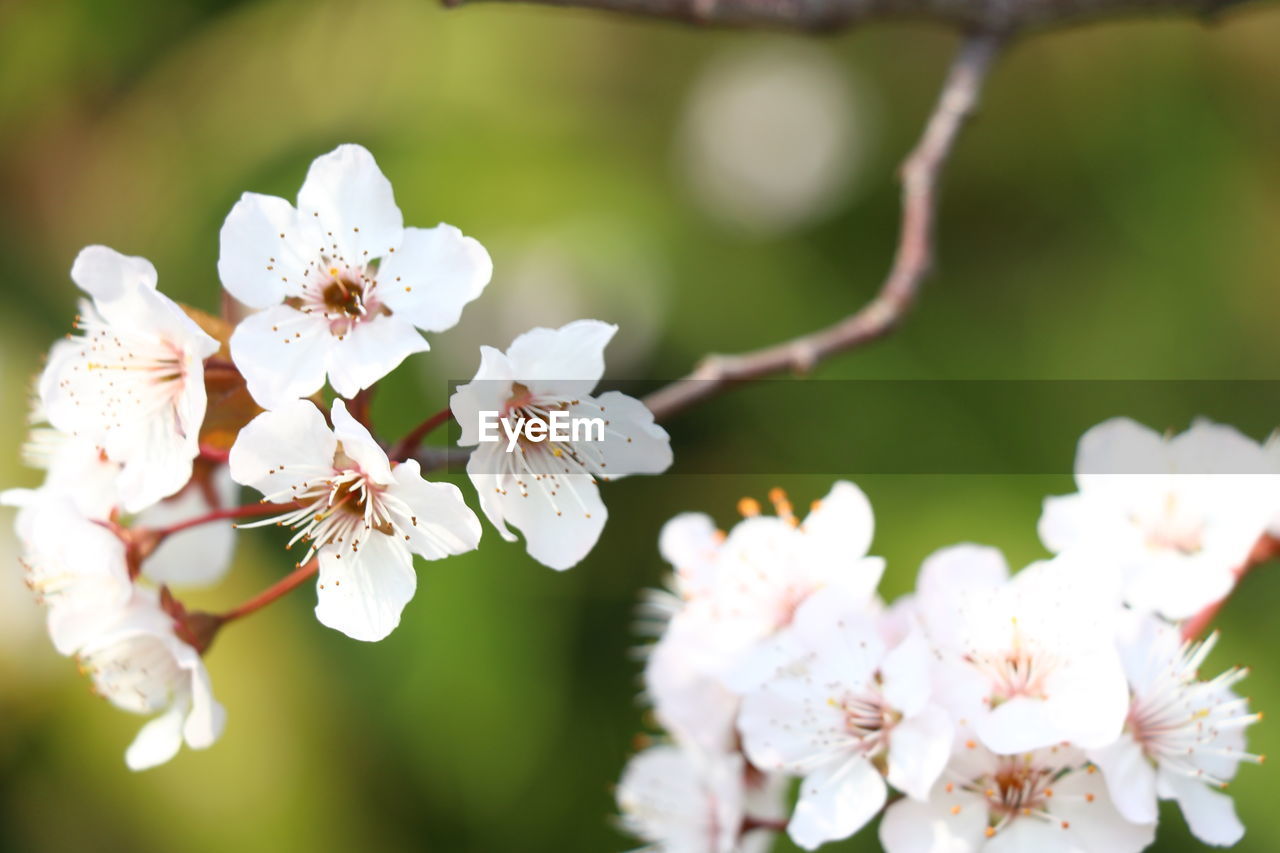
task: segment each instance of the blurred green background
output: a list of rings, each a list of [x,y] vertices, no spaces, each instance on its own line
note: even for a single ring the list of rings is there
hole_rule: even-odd
[[[218,2],[0,0],[0,297],[1,473],[8,484],[36,481],[17,465],[29,381],[52,338],[68,330],[77,295],[66,274],[79,247],[99,242],[155,261],[166,293],[207,310],[217,309],[217,229],[240,191],[295,195],[310,159],[347,140],[368,145],[394,184],[408,224],[454,223],[486,243],[496,262],[495,282],[459,325],[399,373],[374,406],[378,426],[390,436],[444,404],[447,380],[471,376],[481,342],[502,346],[524,328],[590,316],[622,323],[609,360],[614,377],[677,377],[704,352],[746,349],[825,324],[870,297],[888,264],[898,214],[894,168],[931,104],[955,37],[927,26],[879,26],[833,39],[718,32],[553,9],[481,5],[445,13],[429,0]],[[47,643],[12,560],[0,593],[0,848],[8,850],[242,850],[621,851],[635,846],[613,830],[611,788],[642,725],[631,619],[639,591],[663,578],[655,534],[676,511],[703,509],[730,525],[736,498],[781,485],[803,506],[844,474],[845,422],[892,434],[896,413],[866,410],[832,390],[823,476],[680,476],[632,479],[606,488],[611,521],[591,558],[565,575],[542,568],[487,529],[480,552],[428,566],[401,628],[380,645],[362,646],[316,624],[307,590],[225,632],[208,661],[230,723],[218,746],[138,776],[126,771],[121,754],[142,720],[107,708]],[[822,367],[815,379],[1276,378],[1280,349],[1280,11],[1273,5],[1208,28],[1185,19],[1111,24],[1025,41],[1004,62],[950,169],[941,214],[940,267],[909,324],[892,339]],[[876,552],[888,557],[887,594],[909,590],[922,557],[964,539],[1003,545],[1015,565],[1043,555],[1034,532],[1041,496],[1071,490],[1067,476],[859,476],[877,511]],[[1248,689],[1264,712],[1280,707],[1280,662],[1274,654],[1280,573],[1258,572],[1225,611],[1216,665],[1252,664]],[[714,452],[717,432],[786,428],[786,413],[759,409],[748,393],[722,398],[669,425],[691,454]],[[190,600],[223,608],[260,589],[288,567],[270,533],[244,534],[230,582]],[[1280,834],[1271,770],[1246,766],[1233,790],[1249,832],[1240,850],[1277,850]],[[1158,849],[1196,850],[1176,813],[1167,814]],[[1250,733],[1257,752],[1280,752],[1280,730],[1266,722]],[[877,850],[873,832],[832,850]],[[1071,446],[1042,448],[1069,462]]]

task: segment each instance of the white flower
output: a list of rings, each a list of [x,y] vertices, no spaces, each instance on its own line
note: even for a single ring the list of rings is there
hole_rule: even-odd
[[[291,545],[301,540],[310,543],[302,564],[314,556],[319,560],[317,619],[359,641],[383,640],[398,624],[401,612],[416,590],[413,553],[432,560],[475,549],[481,534],[479,522],[454,485],[423,480],[418,463],[412,460],[392,467],[386,455],[366,429],[352,418],[341,399],[333,401],[331,430],[314,404],[301,400],[259,415],[241,431],[229,455],[231,478],[263,493],[265,502],[297,502],[299,507],[280,516],[241,527],[277,524],[298,528]]]
[[[1012,754],[1069,741],[1087,749],[1113,742],[1122,728],[1128,704],[1128,691],[1120,658],[1113,642],[1118,604],[1102,567],[1059,559],[1033,565],[1009,579],[1006,563],[998,550],[963,544],[939,551],[925,561],[918,580],[916,610],[939,657],[937,689],[954,718],[971,722],[980,740],[997,753]]]
[[[0,503],[21,507],[14,524],[22,549],[27,584],[47,608],[47,627],[55,648],[63,655],[74,654],[102,630],[129,601],[133,591],[124,545],[114,533],[82,514],[68,497],[51,492],[20,490],[11,490],[0,494]]]
[[[769,653],[777,665],[773,674],[762,686],[743,697],[739,726],[746,754],[756,767],[803,776],[798,804],[787,828],[793,840],[807,850],[853,835],[884,807],[887,792],[884,777],[896,788],[924,800],[949,759],[954,733],[948,714],[930,701],[931,653],[920,634],[912,634],[894,649],[887,649],[864,603],[850,603],[838,586],[814,593],[798,609],[793,623],[771,643]]]
[[[1100,776],[1077,749],[1057,746],[1022,754],[996,755],[970,738],[962,744],[926,802],[906,798],[888,807],[880,827],[880,839],[886,853],[1115,853],[1136,853],[1154,841],[1154,823],[1136,824],[1126,821],[1117,811]]]
[[[704,754],[674,745],[664,744],[651,747],[633,757],[626,767],[616,792],[624,830],[650,844],[642,849],[659,853],[761,853],[768,848],[767,833],[746,831],[746,809],[750,795],[747,784],[748,770],[740,755],[733,753]],[[763,778],[760,783],[776,794],[777,789]]]
[[[740,705],[739,696],[727,687],[718,675],[701,665],[709,639],[698,635],[705,625],[687,621],[675,621],[650,651],[644,672],[646,695],[652,703],[655,716],[664,729],[681,741],[707,752],[727,751],[734,747],[736,739],[735,723]]]
[[[105,522],[118,518],[120,497],[117,485],[122,467],[108,459],[103,451],[91,442],[45,427],[36,427],[23,450],[28,465],[46,470],[46,479],[38,491],[43,495],[55,495],[72,502],[81,515],[92,521]],[[220,580],[229,568],[235,541],[234,527],[230,520],[201,524],[166,537],[142,563],[142,573],[154,582],[178,586],[208,586]],[[225,469],[199,471],[180,492],[137,513],[128,526],[133,529],[163,528],[201,515],[233,503],[238,489]]]
[[[491,260],[481,245],[448,224],[429,229],[405,228],[389,182],[367,150],[357,145],[343,145],[313,162],[297,198],[297,209],[279,197],[245,193],[222,225],[218,271],[224,286],[237,300],[260,311],[239,324],[230,341],[231,353],[255,400],[268,410],[321,390],[326,378],[339,395],[349,398],[387,374],[411,354],[429,349],[418,330],[441,332],[457,324],[464,305],[479,296],[492,274]]]
[[[144,726],[126,752],[126,763],[132,770],[142,770],[165,763],[175,755],[184,741],[193,749],[209,748],[220,736],[225,722],[225,711],[213,696],[209,677],[198,652],[175,635],[171,618],[161,609],[154,591],[138,587],[130,603],[116,613],[116,619],[77,652],[80,665],[92,678],[97,692],[117,707],[138,714],[161,714]]]
[[[881,558],[867,556],[875,521],[867,497],[856,485],[838,481],[802,522],[793,515],[789,503],[779,489],[772,494],[780,516],[753,515],[736,525],[718,548],[704,537],[697,559],[708,563],[699,567],[694,560],[682,560],[683,566],[677,566],[677,578],[688,577],[688,601],[673,618],[672,630],[690,630],[705,638],[698,665],[707,671],[719,673],[730,687],[741,693],[759,684],[770,674],[769,657],[758,653],[762,643],[789,625],[798,607],[814,592],[827,586],[838,586],[853,605],[870,603],[885,566]],[[758,511],[751,500],[744,502],[752,513]]]
[[[570,568],[584,558],[600,537],[607,515],[596,484],[632,474],[665,472],[672,460],[668,434],[654,423],[652,413],[638,400],[615,391],[591,396],[604,371],[603,351],[618,327],[594,320],[580,320],[556,329],[536,328],[518,337],[505,353],[481,346],[481,365],[472,382],[457,388],[449,404],[461,428],[460,445],[477,445],[466,466],[487,517],[507,541],[516,541],[507,524],[522,530],[530,556],[557,571]],[[580,430],[578,441],[529,441],[519,423],[549,425],[556,412],[567,420],[587,424],[593,419],[603,420],[603,440],[589,429]],[[480,442],[482,412],[498,412],[500,440]],[[507,440],[509,431],[522,436],[513,444]]]
[[[1140,610],[1154,610],[1171,619],[1184,619],[1224,597],[1236,583],[1236,573],[1280,510],[1280,479],[1265,449],[1231,427],[1200,420],[1184,433],[1169,439],[1131,420],[1117,417],[1092,428],[1081,438],[1075,464],[1077,494],[1046,498],[1039,535],[1051,552],[1083,547],[1106,556],[1123,575],[1125,600]]]
[[[202,361],[218,349],[218,342],[203,332],[176,304],[156,291],[157,275],[153,266],[143,258],[127,257],[102,246],[90,246],[78,255],[71,272],[73,279],[94,301],[83,306],[78,326],[85,334],[55,344],[38,386],[47,420],[56,428],[101,448],[109,459],[123,465],[117,485],[124,508],[134,513],[181,489],[190,478],[206,406]]]
[[[1236,696],[1230,687],[1248,673],[1234,668],[1209,681],[1198,681],[1197,671],[1216,642],[1216,634],[1200,644],[1184,643],[1177,628],[1154,618],[1136,616],[1125,624],[1120,646],[1133,695],[1125,731],[1118,741],[1088,755],[1102,770],[1116,807],[1132,822],[1154,822],[1157,816],[1157,797],[1176,799],[1193,834],[1208,845],[1231,846],[1245,834],[1230,797],[1220,791],[1235,775],[1240,761],[1261,761],[1245,749],[1244,728],[1262,717],[1248,712],[1246,699]]]

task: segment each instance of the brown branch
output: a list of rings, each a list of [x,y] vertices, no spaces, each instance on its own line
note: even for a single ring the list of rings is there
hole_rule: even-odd
[[[877,340],[894,329],[915,302],[920,285],[932,266],[934,226],[939,178],[960,131],[976,107],[984,81],[1004,40],[996,34],[980,34],[967,37],[951,66],[938,101],[919,142],[902,166],[902,213],[899,239],[892,267],[878,294],[857,312],[831,326],[784,343],[744,354],[708,356],[689,376],[650,394],[644,401],[659,421],[670,417],[736,383],[784,372],[809,372],[820,360]]]
[[[1230,7],[1260,0],[497,0],[501,2],[531,2],[547,5],[596,9],[719,26],[760,27],[824,31],[839,29],[878,20],[914,19],[932,21],[969,30],[1012,32],[1067,26],[1106,18],[1154,14],[1188,14],[1211,17]],[[476,0],[442,0],[446,6],[459,6]]]

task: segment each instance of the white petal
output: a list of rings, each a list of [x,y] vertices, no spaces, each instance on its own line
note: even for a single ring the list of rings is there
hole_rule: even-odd
[[[996,754],[1013,754],[1050,746],[1065,739],[1063,730],[1051,717],[1043,700],[1018,695],[975,720],[975,730],[982,742]]]
[[[865,758],[855,757],[851,761],[826,766],[806,776],[801,785],[799,799],[788,827],[789,836],[804,849],[814,850],[826,842],[849,837],[872,819],[885,804],[886,788],[883,778]]]
[[[433,560],[474,550],[478,545],[482,532],[479,520],[465,502],[460,490],[451,483],[436,483],[423,480],[417,460],[410,460],[397,466],[394,471],[395,485],[388,490],[389,494],[403,501],[416,513],[416,525],[406,528],[410,549],[424,558]]]
[[[359,145],[346,144],[314,160],[298,195],[298,211],[303,220],[314,219],[325,234],[328,247],[337,244],[336,259],[353,266],[386,256],[401,245],[403,238],[403,217],[395,202],[392,187],[369,152]]]
[[[296,293],[308,274],[309,259],[318,258],[321,236],[314,225],[301,221],[296,210],[283,198],[246,192],[230,211],[221,229],[218,271],[223,287],[241,303],[256,309],[278,304],[290,293]]]
[[[157,286],[158,276],[154,266],[144,258],[124,255],[105,246],[95,245],[82,249],[73,263],[71,277],[78,286],[96,300],[114,300],[138,286],[154,290]]]
[[[1099,848],[1084,849],[1073,844],[1071,836],[1058,824],[1034,819],[1016,818],[997,832],[983,847],[983,853],[1091,853],[1105,851],[1109,853],[1122,853],[1118,848],[1110,846]]]
[[[919,628],[910,631],[906,637],[886,655],[880,667],[883,681],[882,690],[889,704],[906,716],[912,716],[923,710],[930,696],[933,658],[929,644]]]
[[[880,826],[879,837],[886,853],[973,853],[983,845],[988,815],[983,799],[975,794],[958,793],[945,803],[931,802],[926,803],[904,798],[888,808]]]
[[[1204,843],[1219,846],[1233,846],[1243,837],[1245,829],[1236,814],[1232,798],[1227,794],[1212,789],[1199,780],[1169,772],[1162,774],[1162,781],[1173,793],[1193,835]]]
[[[849,558],[867,555],[874,533],[874,517],[870,503],[864,492],[854,484],[846,481],[838,481],[804,520],[803,529],[813,539],[828,543],[830,548],[842,550]]]
[[[578,320],[556,329],[538,327],[519,336],[506,351],[515,377],[536,393],[549,393],[567,396],[589,395],[604,373],[604,349],[617,330],[617,326],[594,320]]]
[[[126,764],[131,770],[138,771],[149,769],[168,762],[176,755],[183,741],[182,727],[185,708],[181,705],[176,705],[165,713],[145,724],[127,750],[125,756]]]
[[[1113,744],[1088,752],[1089,758],[1100,768],[1112,800],[1118,811],[1128,820],[1135,823],[1150,823],[1157,820],[1156,771],[1131,735],[1125,734]]]
[[[253,487],[265,495],[286,494],[275,498],[280,502],[291,500],[286,493],[319,474],[331,472],[337,441],[319,409],[309,400],[295,400],[282,408],[260,414],[241,430],[229,454],[229,468],[231,476],[236,482]]]
[[[930,790],[942,772],[949,758],[955,730],[946,712],[936,706],[929,706],[915,716],[904,719],[893,730],[890,737],[887,779],[894,787],[917,799],[927,799]]]
[[[331,416],[334,436],[341,445],[342,452],[357,464],[362,472],[379,485],[389,485],[395,481],[387,455],[365,426],[357,421],[348,411],[344,400],[336,399],[332,403]]]
[[[287,305],[278,305],[248,317],[237,326],[230,339],[231,357],[244,377],[250,393],[259,405],[267,409],[279,408],[301,398],[309,396],[322,388],[325,380],[327,353],[336,339],[329,332],[328,324],[319,316],[305,314]]]
[[[480,424],[482,412],[500,412],[512,394],[512,383],[515,378],[505,353],[488,346],[481,346],[481,363],[473,380],[458,387],[450,398],[450,408],[460,428],[459,446],[471,446],[480,443]],[[500,441],[502,434],[499,427],[498,433]]]
[[[220,580],[229,568],[235,543],[235,529],[230,520],[199,525],[165,538],[143,564],[144,574],[154,582],[178,587],[209,586]],[[139,515],[135,524],[144,527],[164,527],[209,512],[215,508],[209,505],[198,483],[194,483],[176,496],[152,506]],[[220,507],[235,505],[238,488],[224,469],[215,473],[213,487],[221,499]]]
[[[506,451],[491,444],[491,453],[473,453],[468,461],[468,472],[476,486],[484,512],[501,533],[509,523],[524,534],[528,553],[537,561],[556,570],[568,569],[580,562],[591,550],[601,535],[608,514],[597,488],[588,475],[560,475],[553,481],[524,476],[529,491],[523,493],[513,474],[493,477]]]
[[[409,549],[405,543],[379,533],[373,533],[356,553],[348,547],[327,546],[319,552],[316,616],[322,624],[340,631],[353,639],[372,642],[384,639],[398,626],[402,610],[416,592],[416,578]]]
[[[348,333],[341,337],[330,336],[332,342],[326,351],[326,367],[331,385],[339,395],[349,398],[383,378],[402,363],[409,355],[428,350],[430,346],[412,324],[398,316],[380,316],[372,320],[359,323]]]
[[[191,671],[191,708],[186,717],[183,727],[183,738],[192,749],[203,749],[212,746],[220,737],[225,726],[226,715],[225,708],[214,698],[208,673],[198,654],[192,650],[191,659],[185,660],[185,667]]]
[[[1048,801],[1048,808],[1053,818],[1059,822],[1056,828],[1051,821],[1039,824],[1057,830],[1056,835],[1068,837],[1071,853],[1092,853],[1096,851],[1113,851],[1117,853],[1136,853],[1146,848],[1154,841],[1155,822],[1133,823],[1123,817],[1108,796],[1106,784],[1097,777],[1101,774],[1077,770],[1066,775],[1054,785],[1054,796]],[[1060,829],[1065,822],[1067,831]]]
[[[633,474],[655,474],[665,472],[673,462],[669,436],[664,429],[654,423],[653,415],[641,401],[618,392],[608,392],[582,405],[569,407],[570,417],[603,417],[607,422],[604,442],[592,443],[586,454],[589,458],[599,455],[603,460],[602,473],[610,480]]]
[[[453,226],[442,223],[431,229],[405,228],[403,242],[395,252],[384,257],[378,272],[379,292],[384,302],[397,314],[421,329],[438,332],[452,328],[459,320],[464,306],[479,296],[491,279],[493,266],[488,253],[480,243]]]
[[[1075,463],[1076,480],[1083,491],[1096,485],[1105,488],[1115,483],[1114,475],[1155,474],[1171,473],[1170,456],[1160,434],[1153,430],[1128,418],[1119,417],[1108,420],[1093,427],[1082,436],[1078,445]]]

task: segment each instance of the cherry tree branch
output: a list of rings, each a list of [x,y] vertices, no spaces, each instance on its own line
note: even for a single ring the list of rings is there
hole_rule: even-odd
[[[653,392],[644,401],[657,420],[665,420],[733,384],[785,372],[806,373],[824,358],[873,342],[895,329],[916,300],[920,286],[932,267],[934,249],[934,226],[940,177],[962,127],[976,108],[983,84],[1005,40],[1000,34],[984,32],[967,37],[951,66],[936,105],[918,143],[901,167],[902,209],[900,232],[893,264],[877,295],[858,311],[824,329],[770,347],[736,355],[710,355],[689,376]]]
[[[298,587],[318,573],[318,559],[313,559],[298,566],[290,573],[257,595],[236,607],[215,616],[219,625],[233,621],[248,615],[272,603]]]
[[[880,20],[924,20],[969,30],[1008,32],[1054,28],[1109,18],[1155,14],[1188,14],[1211,18],[1231,7],[1263,0],[489,0],[493,2],[530,2],[546,5],[592,9],[634,14],[712,26],[765,27],[811,31],[832,31]],[[477,0],[442,0],[449,7],[471,4]]]

